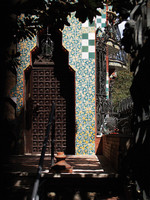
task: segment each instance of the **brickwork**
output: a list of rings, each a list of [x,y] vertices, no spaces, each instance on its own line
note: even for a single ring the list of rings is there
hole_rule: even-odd
[[[105,136],[104,135],[102,139],[103,147],[103,155],[110,160],[110,161],[112,165],[115,169],[118,169],[118,164],[119,152],[120,138],[113,135],[114,136],[106,135]]]
[[[114,169],[119,170],[119,168],[120,168],[125,155],[126,155],[127,149],[130,142],[131,145],[133,138],[131,135],[122,135],[118,134],[120,135],[104,135],[101,140],[100,142],[101,142],[100,148],[103,155],[109,160],[111,164]]]

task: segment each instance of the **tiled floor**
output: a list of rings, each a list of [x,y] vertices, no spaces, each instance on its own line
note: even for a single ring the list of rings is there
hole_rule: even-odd
[[[65,161],[73,167],[73,174],[81,173],[100,174],[104,174],[104,173],[109,175],[114,174],[116,173],[114,169],[111,166],[109,162],[104,156],[88,155],[68,155]],[[37,171],[39,160],[40,157],[38,156],[11,156],[9,159],[9,161],[5,162],[4,167],[5,171],[7,171],[15,173],[20,173],[24,172],[31,173],[36,173]],[[43,171],[48,172],[48,170],[50,167],[50,156],[46,156],[44,160]]]
[[[110,163],[104,156],[88,155],[73,155],[69,156],[68,156],[66,160],[72,167],[73,165],[73,173],[85,173],[102,174],[107,173],[108,175],[111,174],[116,173],[112,167],[111,167]]]
[[[57,195],[55,199],[82,200],[100,200],[98,199],[105,200],[118,200],[118,192],[113,191],[114,189],[114,185],[118,188],[115,184],[117,183],[117,178],[116,180],[117,173],[114,171],[109,162],[104,156],[98,156],[94,155],[90,156],[82,155],[68,155],[66,159],[67,163],[73,167],[73,173],[69,174],[65,173],[57,174],[49,173],[50,163],[50,156],[46,156],[44,162],[42,177],[43,180],[47,181],[44,187],[48,193],[49,199],[54,199],[50,197],[53,194]],[[33,184],[36,178],[36,174],[39,160],[39,156],[10,156],[9,162],[5,162],[3,166],[5,170],[4,180],[7,180],[7,188],[12,190],[9,195],[9,199],[14,199],[11,197],[12,195],[16,200],[18,195],[20,199],[19,195],[30,196],[33,188]],[[71,196],[68,198],[69,194]]]

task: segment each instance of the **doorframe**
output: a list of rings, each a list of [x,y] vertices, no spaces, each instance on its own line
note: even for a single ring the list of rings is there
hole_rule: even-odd
[[[29,133],[27,133],[26,124],[26,110],[27,112],[26,103],[26,73],[30,73],[32,71],[32,67],[30,64],[23,72],[23,101],[24,113],[24,117],[23,121],[24,119],[23,127],[24,125],[23,130],[23,138],[24,142],[23,140],[24,148],[23,147],[24,151],[24,155],[32,155],[32,153],[29,153],[29,151],[26,144],[27,144],[27,136],[25,136]],[[31,95],[32,97],[32,94]]]

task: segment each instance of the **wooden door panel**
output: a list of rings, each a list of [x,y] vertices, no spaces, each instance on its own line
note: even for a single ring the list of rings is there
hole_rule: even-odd
[[[74,131],[68,132],[70,131],[66,129],[72,126],[71,131],[75,127],[70,116],[70,120],[66,120],[67,118],[68,96],[70,100],[70,91],[65,91],[67,83],[66,82],[68,78],[60,74],[56,74],[55,71],[54,66],[33,66],[31,76],[31,82],[30,86],[32,91],[31,96],[33,102],[32,125],[31,130],[26,139],[28,152],[34,154],[41,153],[44,138],[47,124],[48,122],[49,114],[51,110],[52,102],[55,102],[56,107],[55,116],[55,153],[59,151],[66,151],[67,147],[67,138],[73,138],[74,136],[69,137],[67,134],[74,134]],[[51,153],[51,144],[50,139],[47,146],[47,153]],[[74,102],[72,106],[73,113],[72,111],[73,116],[74,114]],[[72,94],[72,103],[74,101],[74,97]],[[71,124],[69,126],[67,121],[71,121]],[[69,144],[73,149],[74,144]],[[27,92],[30,90],[28,89],[25,91]],[[67,76],[69,77],[69,72]],[[27,93],[26,97],[29,95]],[[72,90],[72,86],[70,89]],[[50,136],[51,139],[51,133]],[[71,104],[70,107],[71,109]]]

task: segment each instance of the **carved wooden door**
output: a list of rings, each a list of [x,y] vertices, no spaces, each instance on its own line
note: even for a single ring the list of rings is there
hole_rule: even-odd
[[[51,110],[52,102],[55,102],[56,107],[55,114],[55,153],[59,151],[63,151],[68,154],[73,154],[74,152],[75,123],[74,110],[74,78],[70,71],[64,72],[59,72],[56,70],[54,64],[50,66],[33,66],[30,72],[27,73],[26,78],[26,125],[25,150],[26,153],[37,154],[41,153],[44,138],[49,117],[49,114]],[[51,132],[50,137],[47,147],[47,153],[51,153]]]

